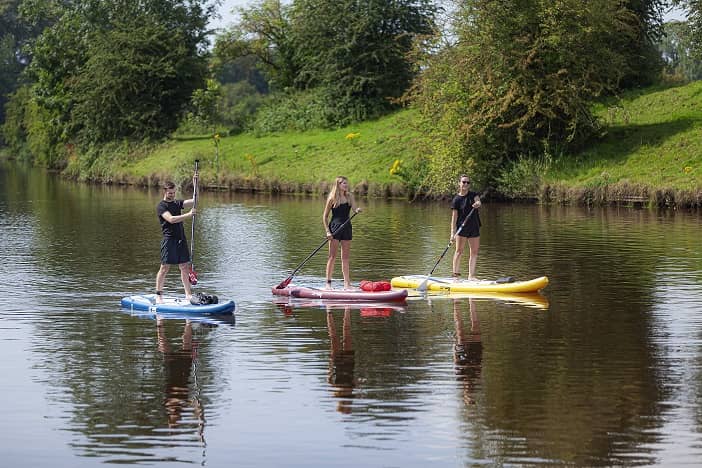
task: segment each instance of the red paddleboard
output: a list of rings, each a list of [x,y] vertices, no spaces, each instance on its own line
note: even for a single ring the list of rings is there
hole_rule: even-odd
[[[374,292],[364,291],[359,289],[351,290],[320,289],[308,287],[289,286],[281,289],[272,288],[272,294],[280,296],[287,296],[297,298],[314,299],[335,300],[352,301],[375,302],[404,302],[408,294],[407,289],[398,289],[387,291],[378,291]]]

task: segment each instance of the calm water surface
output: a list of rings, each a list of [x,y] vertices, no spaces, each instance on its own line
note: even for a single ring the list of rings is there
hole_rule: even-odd
[[[481,213],[483,225],[479,274],[484,277],[513,276],[524,279],[547,274],[552,282],[539,296],[493,298],[444,295],[412,298],[402,307],[327,306],[313,302],[277,303],[269,292],[324,240],[321,224],[322,199],[202,193],[196,233],[195,262],[200,281],[197,290],[236,300],[236,316],[203,321],[166,320],[158,327],[154,316],[130,314],[118,307],[121,296],[153,290],[160,234],[154,210],[161,193],[116,187],[94,187],[63,181],[37,171],[6,164],[0,167],[0,237],[5,257],[0,266],[0,338],[2,411],[0,449],[4,466],[73,467],[113,464],[231,466],[381,466],[566,465],[581,466],[696,465],[702,457],[702,286],[701,217],[695,213],[486,204]],[[352,274],[354,281],[428,272],[447,243],[449,214],[446,205],[363,200],[365,211],[354,220]],[[296,275],[296,284],[322,285],[325,257],[323,250]],[[176,272],[170,272],[166,290],[180,294]],[[447,255],[436,272],[448,275],[451,263]]]

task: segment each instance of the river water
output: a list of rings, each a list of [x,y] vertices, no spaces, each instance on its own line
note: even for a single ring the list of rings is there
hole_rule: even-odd
[[[219,319],[156,321],[152,315],[131,313],[120,308],[121,296],[153,291],[160,237],[155,211],[160,191],[84,185],[16,165],[0,164],[0,235],[4,260],[0,265],[0,393],[3,397],[0,449],[4,466],[76,467],[112,464],[231,466],[377,466],[570,465],[579,466],[696,465],[702,458],[702,282],[701,219],[698,213],[617,208],[589,208],[486,203],[480,214],[483,222],[479,277],[512,276],[525,279],[548,274],[551,283],[540,295],[495,298],[441,295],[411,297],[403,307],[331,306],[314,302],[278,303],[269,292],[322,242],[322,198],[202,193],[195,233],[195,262],[201,291],[237,301],[236,315]],[[361,199],[365,211],[355,218],[351,268],[353,281],[389,279],[400,274],[427,274],[447,244],[450,214],[446,204]],[[323,249],[294,277],[297,284],[322,285],[325,256]],[[167,276],[167,293],[181,294],[174,270]],[[436,269],[441,276],[450,272],[450,253]],[[335,287],[342,285],[337,264]]]

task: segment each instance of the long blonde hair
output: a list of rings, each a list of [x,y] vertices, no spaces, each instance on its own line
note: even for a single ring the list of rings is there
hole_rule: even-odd
[[[331,203],[331,206],[335,208],[339,206],[341,194],[338,188],[340,183],[344,181],[348,182],[348,177],[343,176],[336,177],[334,185],[331,190],[328,196],[327,200],[327,204]],[[347,191],[344,195],[349,203],[351,202],[350,197],[350,191]]]

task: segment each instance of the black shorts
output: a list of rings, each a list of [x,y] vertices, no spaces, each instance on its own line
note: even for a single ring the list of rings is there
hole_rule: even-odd
[[[460,230],[459,236],[469,238],[480,237],[480,227],[475,225],[471,226],[466,225],[461,231]]]
[[[333,238],[337,240],[352,240],[352,227],[350,222],[346,223],[346,225],[337,232],[334,232],[344,223],[332,220],[329,225],[329,231],[334,234]]]
[[[481,223],[479,218],[476,214],[468,219],[462,229],[458,234],[458,235],[462,237],[471,238],[480,237],[480,231]],[[456,229],[458,230],[462,222],[460,223],[457,222]]]
[[[176,264],[188,263],[190,260],[190,256],[187,241],[183,239],[166,238],[161,240],[161,246],[160,250],[161,256],[161,264],[178,265]]]

